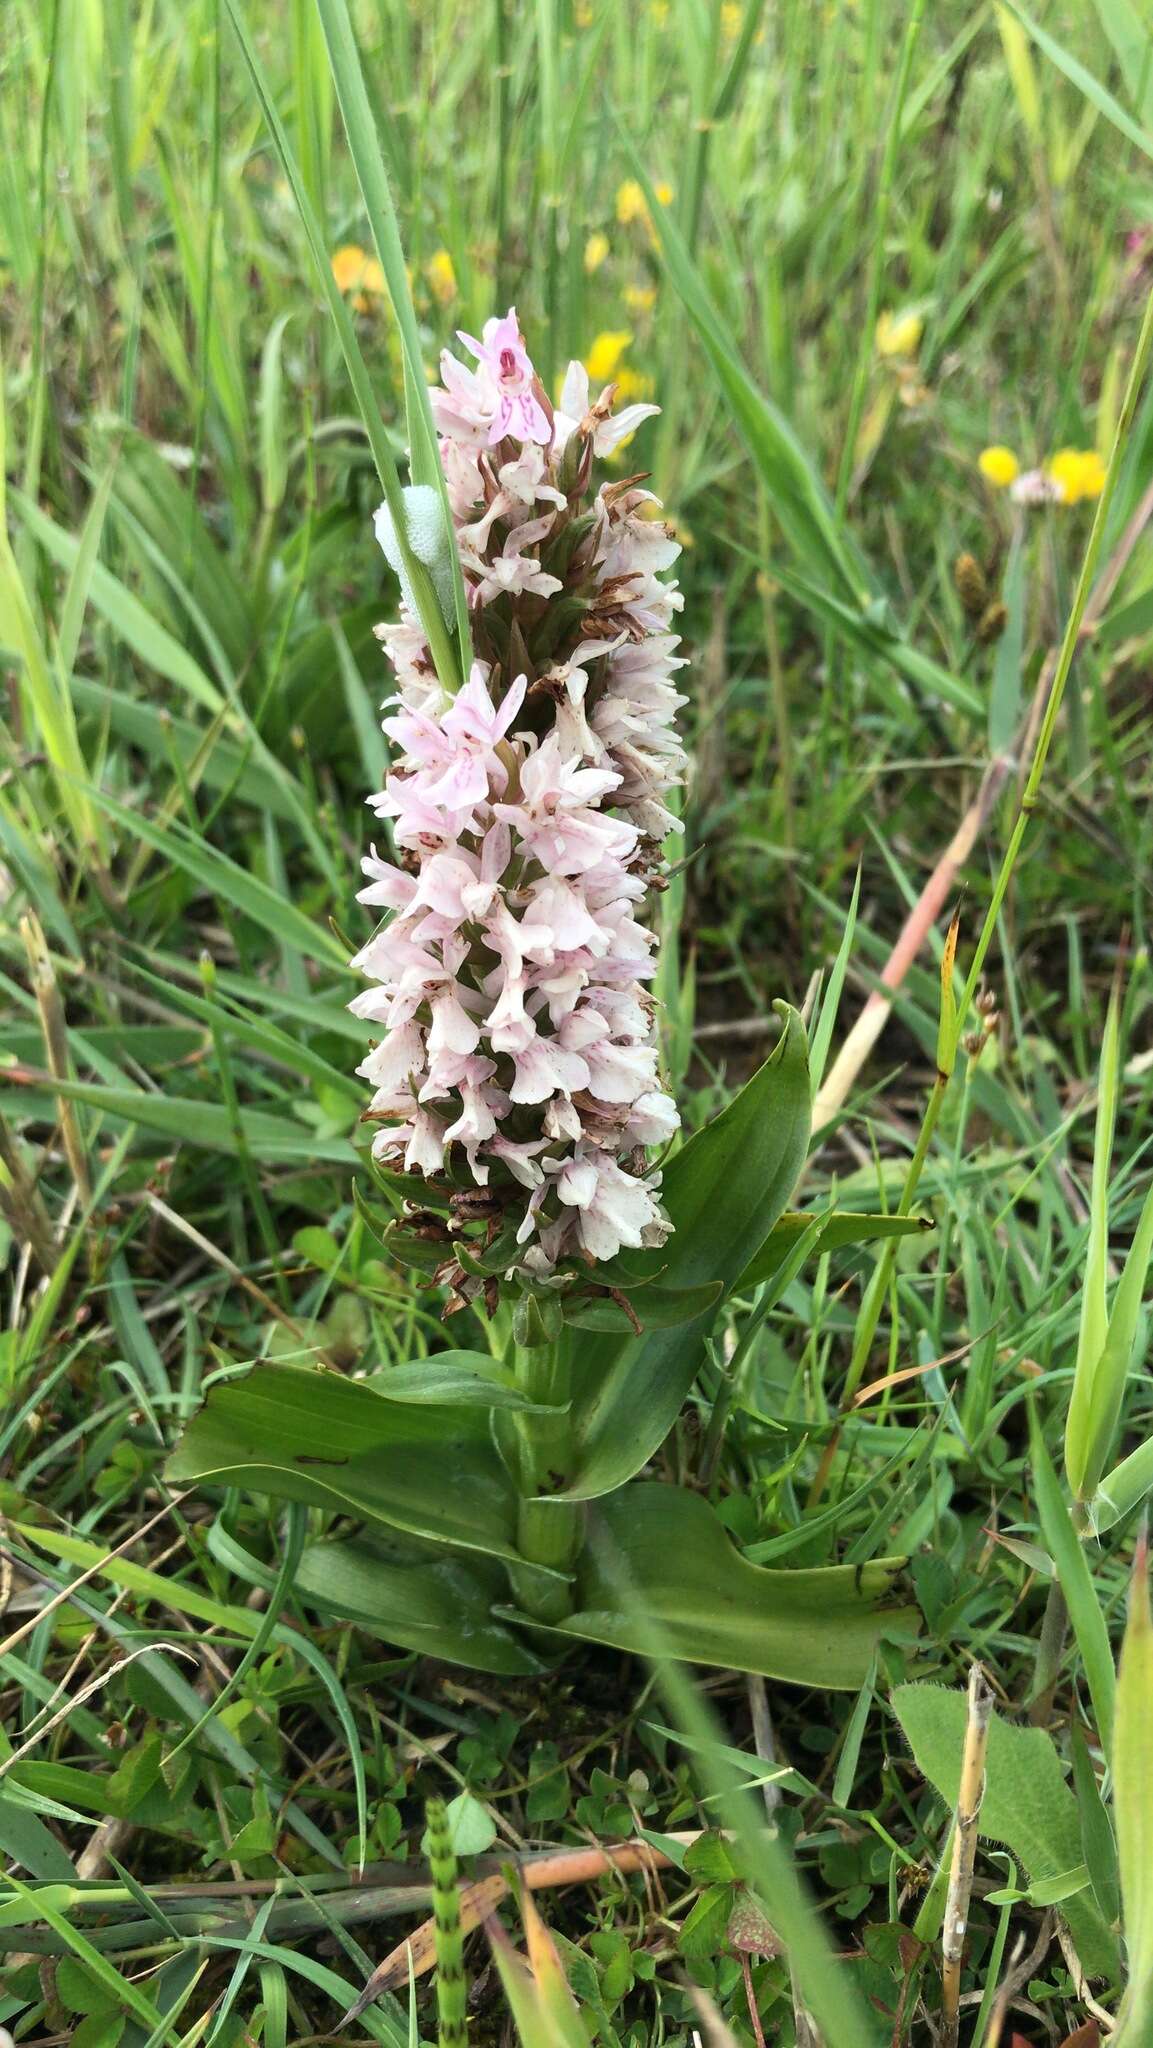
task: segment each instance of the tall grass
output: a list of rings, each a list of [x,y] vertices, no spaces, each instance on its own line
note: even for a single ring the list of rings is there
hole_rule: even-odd
[[[1138,9],[780,6],[551,0],[536,7],[189,0],[11,0],[0,25],[0,279],[3,302],[0,805],[0,1260],[4,1261],[0,1758],[2,2025],[24,2040],[306,2042],[330,2030],[413,1904],[425,1797],[466,1794],[473,1854],[507,1859],[531,1842],[709,1831],[695,1861],[548,1902],[555,1947],[530,1928],[531,1981],[499,1950],[511,2005],[532,2025],[566,1973],[587,2035],[640,2047],[702,2026],[686,1977],[738,2038],[796,2041],[811,2010],[826,2041],[932,2038],[949,1861],[950,1777],[894,1715],[910,1679],[959,1692],[979,1658],[1017,1737],[1051,1741],[1077,1787],[1075,1853],[1054,1870],[1035,1831],[979,1843],[963,1976],[983,2043],[1030,2020],[996,2001],[1023,1936],[1031,1997],[1068,2034],[1100,2004],[1136,2048],[1148,1999],[1148,1864],[1139,1701],[1149,1633],[1135,1530],[1153,1481],[1144,1362],[1149,1237],[1150,520],[1153,47]],[[363,796],[387,768],[377,708],[389,685],[371,629],[397,602],[370,531],[377,500],[434,477],[426,386],[440,347],[513,301],[549,378],[607,334],[666,410],[621,457],[668,501],[682,542],[695,772],[665,917],[660,1029],[690,1127],[721,1106],[764,1049],[772,999],[807,1000],[816,1068],[827,1071],[909,917],[918,936],[883,1035],[824,1130],[799,1197],[806,1207],[916,1212],[935,1228],[856,1250],[827,1237],[778,1289],[750,1284],[654,1465],[706,1494],[749,1561],[785,1567],[904,1554],[925,1621],[919,1644],[887,1643],[857,1701],[671,1674],[593,1651],[556,1677],[453,1673],[434,1661],[454,1563],[402,1545],[372,1560],[410,1586],[425,1657],[323,1608],[298,1583],[301,1546],[341,1518],[219,1490],[172,1500],[158,1479],[165,1448],[211,1384],[269,1356],[347,1375],[436,1353],[440,1299],[388,1265],[355,1202],[362,1034],[347,1012]],[[1108,473],[1095,501],[1022,510],[982,481],[976,456],[996,441],[1032,465],[1063,446],[1098,450]],[[1082,1982],[1045,1916],[1111,1928],[1122,1892],[1132,1982]],[[926,880],[974,805],[981,818],[938,921],[919,910]],[[468,656],[460,592],[447,622],[421,587],[447,681]],[[736,1893],[751,1888],[771,1926],[745,1968],[731,1937]],[[403,2005],[385,2000],[358,2023],[376,2041],[410,2038]],[[880,352],[883,312],[922,323],[905,357]],[[352,245],[382,266],[342,290],[331,258]],[[974,560],[988,606],[966,611],[954,570]]]

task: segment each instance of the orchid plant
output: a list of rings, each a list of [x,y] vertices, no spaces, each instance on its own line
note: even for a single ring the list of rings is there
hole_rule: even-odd
[[[604,473],[655,406],[615,407],[612,385],[593,398],[585,369],[570,365],[555,409],[529,357],[514,308],[462,341],[471,365],[446,350],[432,404],[442,477],[402,493],[403,533],[387,505],[376,516],[376,533],[401,585],[400,619],[378,630],[397,681],[384,721],[394,766],[370,805],[382,828],[359,899],[384,918],[352,963],[367,984],[350,1005],[376,1036],[358,1070],[370,1086],[371,1188],[357,1192],[360,1216],[392,1254],[446,1294],[444,1315],[470,1329],[468,1346],[349,1379],[321,1366],[266,1365],[218,1388],[188,1429],[170,1470],[174,1479],[241,1483],[336,1515],[303,1552],[295,1583],[325,1611],[354,1618],[392,1642],[494,1671],[541,1671],[576,1637],[833,1686],[860,1686],[882,1633],[909,1622],[894,1585],[902,1560],[770,1572],[739,1554],[702,1491],[639,1479],[674,1424],[727,1304],[744,1303],[750,1335],[813,1248],[874,1234],[879,1220],[785,1210],[808,1144],[810,1094],[804,1026],[786,1006],[772,1057],[715,1121],[680,1143],[677,1106],[662,1082],[651,984],[658,966],[650,899],[664,886],[664,847],[680,830],[675,797],[683,775],[676,543],[641,475]],[[429,602],[451,623],[459,575],[466,593],[472,664],[461,687],[438,671]]]

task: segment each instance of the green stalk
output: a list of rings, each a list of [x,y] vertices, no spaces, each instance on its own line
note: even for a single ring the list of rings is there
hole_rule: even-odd
[[[447,1810],[442,1799],[433,1796],[426,1803],[429,1861],[433,1890],[434,1941],[436,1956],[436,1991],[438,2014],[438,2048],[467,2048],[467,2006],[459,1891],[457,1883],[457,1868]]]
[[[516,1418],[517,1458],[520,1496],[517,1523],[517,1547],[526,1562],[566,1573],[574,1563],[582,1535],[582,1510],[579,1503],[542,1497],[558,1492],[571,1475],[574,1447],[570,1408],[570,1375],[560,1342],[514,1349],[517,1384],[532,1403],[540,1404],[536,1412],[520,1412]],[[570,1587],[561,1580],[546,1580],[538,1572],[511,1570],[516,1598],[525,1612],[543,1621],[557,1622],[573,1610]]]

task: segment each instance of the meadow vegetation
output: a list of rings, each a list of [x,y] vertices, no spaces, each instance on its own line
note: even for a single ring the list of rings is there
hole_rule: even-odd
[[[468,1882],[593,1844],[654,1850],[566,1889],[528,1890],[465,1947],[467,2040],[602,2043],[1047,2044],[1153,2040],[1153,1659],[1141,1524],[1152,1479],[1143,1303],[1150,1252],[1150,759],[1153,658],[1153,36],[1138,4],[659,0],[429,0],[9,0],[0,23],[2,386],[0,837],[0,1851],[0,2022],[20,2043],[304,2045],[329,2038],[380,1960],[429,1914],[429,1853],[442,1914],[440,2041],[462,2042],[453,1860]],[[260,1359],[350,1378],[485,1344],[475,1306],[442,1323],[443,1292],[373,1234],[351,957],[373,927],[354,897],[389,754],[378,711],[391,683],[373,627],[395,615],[398,589],[372,534],[382,464],[405,466],[406,331],[430,377],[442,347],[513,304],[552,397],[571,357],[629,401],[659,404],[609,469],[650,475],[682,547],[686,831],[659,902],[661,1065],[691,1134],[733,1100],[776,1042],[781,998],[807,1023],[814,1137],[791,1205],[816,1221],[732,1293],[646,1471],[707,1502],[750,1567],[903,1566],[901,1617],[842,1690],[779,1681],[745,1614],[747,1653],[684,1673],[693,1640],[652,1614],[546,1664],[458,1656],[452,1558],[412,1544],[373,1555],[411,1573],[408,1623],[374,1621],[372,1576],[328,1600],[316,1544],[358,1531],[356,1505],[164,1477],[166,1461],[205,1397]],[[438,2035],[417,1949],[340,2038],[401,2044]],[[390,263],[365,164],[388,183],[407,270]],[[451,1507],[455,1475],[428,1427],[421,1480]],[[357,132],[349,81],[361,68],[376,132]],[[867,1233],[824,1221],[833,1209],[880,1218]],[[358,392],[332,301],[368,374]]]

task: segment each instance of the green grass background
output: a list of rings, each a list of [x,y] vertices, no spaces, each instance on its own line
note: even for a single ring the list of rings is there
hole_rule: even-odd
[[[298,1514],[232,1495],[189,1500],[159,1520],[163,1452],[212,1379],[262,1355],[410,1360],[443,1344],[437,1301],[385,1266],[351,1207],[362,1088],[346,958],[367,927],[353,895],[386,752],[376,713],[389,681],[372,629],[396,604],[370,525],[380,486],[305,234],[222,0],[9,0],[0,23],[0,266],[6,538],[0,541],[0,1181],[2,1478],[10,1561],[0,1674],[0,1843],[20,1880],[66,1887],[21,1920],[19,1887],[0,1906],[0,2020],[29,2041],[314,2041],[397,1933],[383,1895],[420,1869],[421,1794],[468,1791],[476,1845],[698,1826],[709,1798],[637,1665],[591,1652],[546,1689],[477,1683],[312,1614],[281,1567],[303,1535]],[[1085,622],[1044,775],[984,961],[996,1023],[946,1089],[917,1194],[936,1231],[904,1245],[870,1294],[873,1253],[832,1252],[794,1282],[756,1335],[734,1391],[718,1350],[663,1456],[666,1471],[707,1488],[740,1542],[800,1564],[909,1550],[927,1620],[927,1672],[953,1685],[979,1655],[1012,1713],[1029,1693],[1049,1569],[1025,1405],[1059,1459],[1089,1240],[1098,1059],[1110,986],[1122,978],[1116,1131],[1106,1173],[1109,1272],[1118,1271],[1149,1176],[1149,970],[1152,387],[1133,374],[1153,273],[1153,41],[1132,0],[1012,7],[901,3],[393,5],[352,9],[404,242],[424,358],[513,301],[546,381],[608,334],[663,407],[619,465],[650,471],[682,538],[693,769],[686,799],[688,861],[665,900],[664,1050],[691,1125],[717,1109],[767,1046],[773,997],[800,1002],[836,959],[861,873],[834,1052],[993,761],[1007,758],[1000,791],[947,897],[961,908],[956,992],[972,963],[1077,588]],[[906,1924],[943,1844],[944,1814],[885,1704],[897,1654],[858,1704],[781,1691],[770,1702],[779,1754],[795,1772],[776,1816],[862,1986],[912,2041],[928,2022],[897,2008]],[[621,1883],[567,1896],[553,1917],[595,2038],[633,2044],[688,2038],[691,1979],[711,1990],[741,2042],[753,2037],[724,1896],[692,1870],[655,1891]],[[805,1201],[896,1206],[935,1075],[943,917],[904,980],[888,1030],[812,1159]],[[328,250],[371,245],[312,0],[242,10]],[[1017,513],[976,469],[993,441],[1031,466],[1064,445],[1112,457],[1109,500]],[[402,350],[385,296],[364,288],[348,299],[387,438],[403,452]],[[1085,1553],[1105,1625],[1117,1634],[1134,1538],[1130,1514]],[[847,1424],[818,1502],[812,1488],[844,1383],[914,1369]],[[730,1744],[753,1756],[762,1703],[740,1677],[707,1681]],[[1085,2016],[1060,1948],[1048,1949],[1028,1995],[1060,2024]],[[753,1965],[769,2040],[798,2039],[787,1964]],[[1087,1706],[1077,1637],[1060,1667],[1055,1728],[1068,1761]],[[953,580],[957,555],[974,556],[1005,629],[982,639]],[[978,1910],[966,1983],[987,1983],[1008,1909]],[[921,333],[905,360],[877,350],[882,313],[915,313]],[[1125,1398],[1126,1448],[1148,1425],[1139,1342]],[[671,189],[656,230],[621,190],[639,176]],[[362,1843],[379,1870],[364,1914],[348,1904]],[[503,2007],[484,1984],[473,2035],[498,2040]],[[84,1588],[39,1619],[37,1603],[94,1563]],[[357,2023],[400,2040],[399,2010]]]

